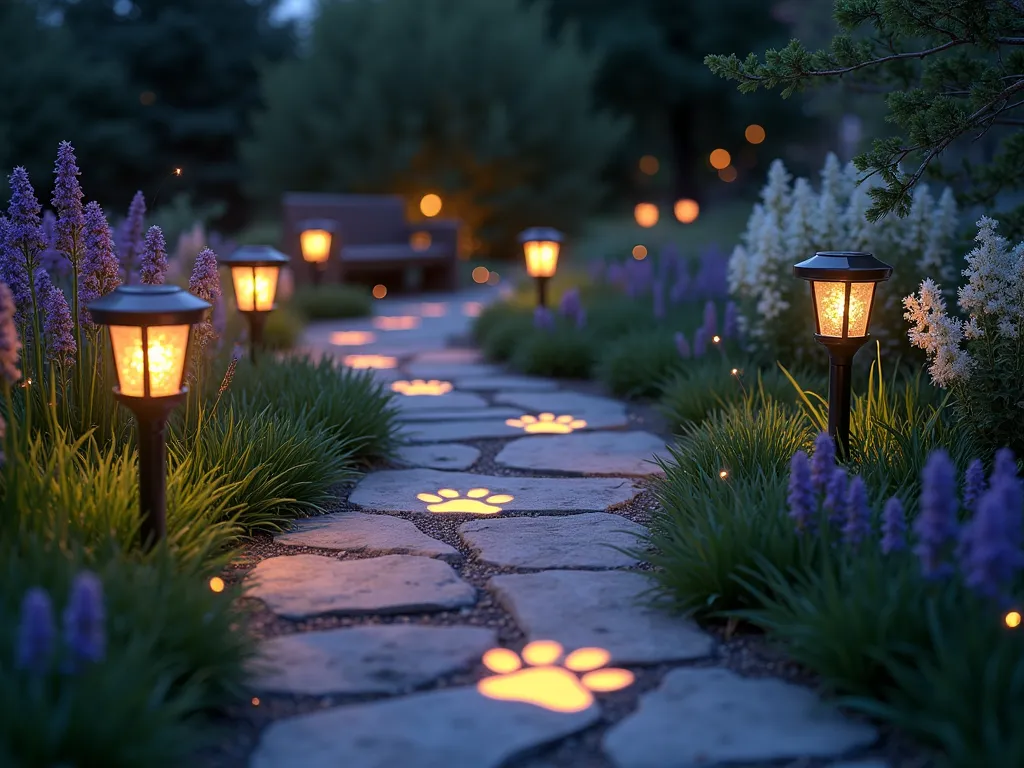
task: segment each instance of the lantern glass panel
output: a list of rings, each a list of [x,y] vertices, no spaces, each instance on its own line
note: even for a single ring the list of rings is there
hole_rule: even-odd
[[[132,397],[160,397],[180,394],[191,326],[184,324],[168,326],[152,326],[147,328],[147,356],[143,354],[143,328],[136,326],[110,326],[109,328],[118,380],[121,394]],[[146,357],[148,357],[149,393],[145,392]]]
[[[820,335],[825,337],[846,338],[858,338],[866,336],[875,284],[870,282],[850,283],[848,330],[844,337],[844,316],[846,312],[846,282],[813,281],[813,288]]]
[[[279,273],[279,266],[233,266],[232,274],[236,300],[239,311],[246,312],[258,311],[263,312],[273,309]]]
[[[311,263],[323,263],[327,261],[330,253],[332,238],[332,233],[322,229],[311,229],[303,231],[300,235],[300,245],[304,260]]]
[[[551,277],[555,274],[560,247],[559,243],[552,241],[532,241],[524,243],[524,248],[528,274],[532,277]]]

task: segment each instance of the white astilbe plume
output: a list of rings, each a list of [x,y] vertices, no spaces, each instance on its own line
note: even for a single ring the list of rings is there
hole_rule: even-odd
[[[817,218],[817,196],[806,179],[798,178],[794,184],[789,211],[785,219],[785,246],[788,253],[797,254],[803,253],[809,258],[815,251],[819,239],[816,232],[815,222]]]
[[[947,187],[940,198],[937,209],[932,215],[931,226],[927,231],[921,258],[918,261],[918,267],[922,274],[938,275],[942,281],[953,281],[956,277],[955,270],[952,266],[951,247],[958,224],[958,210],[954,192]]]
[[[923,252],[928,239],[932,224],[931,220],[934,214],[934,201],[927,186],[915,187],[912,200],[911,208],[901,232],[897,236],[897,244],[901,247],[911,250]]]
[[[855,178],[850,180],[847,170],[842,165],[836,155],[830,152],[826,158],[825,164],[821,172],[821,193],[830,195],[839,207],[845,204],[855,185]]]
[[[930,359],[929,372],[933,381],[937,386],[945,388],[969,378],[973,362],[970,356],[962,347],[964,336],[964,323],[948,316],[941,290],[933,280],[927,279],[922,282],[918,293],[906,297],[903,301],[905,312],[904,317],[912,326],[907,335],[913,345],[924,350]]]
[[[814,216],[817,250],[856,250],[849,245],[847,236],[844,230],[844,221],[841,208],[838,200],[832,193],[824,191],[819,195]]]
[[[992,325],[1000,334],[1009,338],[1017,338],[1020,333],[1022,311],[1022,286],[1019,277],[1020,271],[1021,245],[1011,251],[1008,241],[996,233],[997,222],[987,217],[982,217],[978,223],[979,231],[975,239],[978,244],[966,257],[967,265],[962,274],[968,278],[968,283],[958,290],[959,306],[974,319],[983,332]]]
[[[766,212],[774,212],[782,222],[789,210],[791,194],[790,185],[792,178],[782,161],[777,159],[770,166],[765,187],[762,192],[762,202]]]

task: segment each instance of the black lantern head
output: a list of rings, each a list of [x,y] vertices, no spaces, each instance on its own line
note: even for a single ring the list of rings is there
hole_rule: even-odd
[[[810,283],[816,323],[816,339],[825,344],[854,344],[858,347],[867,340],[876,284],[888,280],[893,269],[868,253],[850,252],[819,252],[809,259],[794,266],[794,275]]]
[[[273,310],[280,269],[289,263],[288,257],[268,245],[249,245],[238,248],[229,256],[220,259],[220,263],[230,267],[237,306],[240,312],[268,312]]]

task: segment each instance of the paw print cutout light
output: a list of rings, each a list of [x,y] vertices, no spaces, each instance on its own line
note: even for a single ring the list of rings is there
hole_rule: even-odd
[[[568,434],[576,430],[585,428],[588,424],[585,420],[577,419],[570,415],[561,415],[556,417],[553,413],[544,412],[536,416],[527,414],[519,418],[506,419],[505,425],[516,428],[522,428],[525,432],[533,434]]]
[[[420,322],[420,318],[412,315],[404,316],[380,316],[373,319],[373,324],[376,329],[387,331],[410,330],[417,328]]]
[[[563,647],[555,641],[539,640],[527,644],[522,651],[522,658],[512,650],[504,648],[491,649],[484,654],[482,662],[494,675],[481,679],[476,688],[485,697],[498,700],[524,702],[555,712],[573,713],[585,710],[594,703],[593,692],[609,692],[623,689],[634,683],[634,676],[629,670],[604,667],[610,659],[610,652],[594,647],[577,649],[563,658]]]
[[[448,393],[452,391],[453,386],[450,382],[433,379],[426,381],[422,379],[416,379],[412,380],[404,380],[393,382],[391,386],[392,391],[408,396],[439,396]]]
[[[343,361],[344,365],[351,368],[360,369],[389,369],[397,367],[397,360],[395,357],[378,355],[362,355],[356,354],[346,356]]]
[[[459,491],[452,489],[439,489],[437,494],[421,493],[416,496],[419,500],[428,503],[428,511],[435,513],[455,513],[489,515],[497,514],[502,511],[501,505],[512,501],[514,497],[508,494],[496,494],[492,495],[488,488],[475,488],[468,491],[464,498]]]
[[[333,332],[330,337],[330,344],[337,346],[360,346],[370,344],[375,341],[375,334],[368,331],[341,331],[337,332]]]

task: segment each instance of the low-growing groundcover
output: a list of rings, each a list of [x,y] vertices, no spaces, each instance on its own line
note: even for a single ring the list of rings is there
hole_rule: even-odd
[[[394,444],[392,398],[365,372],[339,372],[327,363],[262,357],[258,373],[232,349],[217,313],[195,327],[188,394],[168,426],[167,539],[149,552],[139,549],[138,472],[132,418],[112,398],[113,375],[105,329],[93,324],[84,306],[128,280],[160,285],[169,268],[160,228],[144,229],[142,195],[134,201],[121,259],[116,256],[108,222],[96,203],[83,206],[73,149],[60,145],[53,202],[57,218],[52,239],[42,227],[39,202],[23,168],[11,173],[12,203],[0,221],[0,419],[3,456],[0,471],[0,707],[0,765],[180,766],[206,736],[204,714],[236,701],[245,694],[246,667],[256,650],[237,599],[242,589],[213,581],[250,530],[279,530],[289,518],[323,511],[335,484],[353,479],[363,463],[388,455]],[[187,288],[215,305],[223,301],[215,253],[206,248],[197,255]]]

